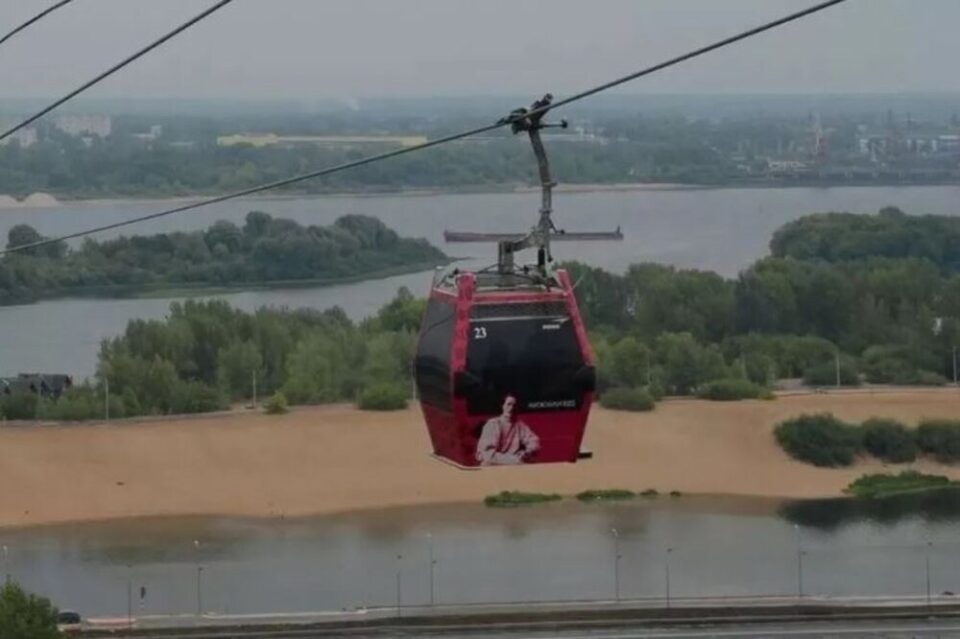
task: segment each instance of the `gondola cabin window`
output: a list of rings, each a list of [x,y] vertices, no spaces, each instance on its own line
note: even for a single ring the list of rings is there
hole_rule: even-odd
[[[433,298],[429,300],[423,322],[415,365],[417,389],[421,402],[449,412],[451,399],[450,376],[450,352],[454,329],[454,308],[453,304]]]
[[[468,415],[497,414],[506,394],[514,394],[523,412],[576,409],[580,406],[582,391],[576,383],[577,372],[585,365],[573,324],[562,303],[478,305],[472,308],[468,337],[466,372],[477,382],[466,396]]]

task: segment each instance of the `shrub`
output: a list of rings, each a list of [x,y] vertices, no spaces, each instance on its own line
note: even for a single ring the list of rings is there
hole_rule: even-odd
[[[932,456],[940,462],[951,463],[960,460],[960,420],[934,419],[922,420],[916,431],[916,442],[921,451]]]
[[[274,415],[283,414],[288,412],[288,404],[286,396],[282,392],[277,391],[265,402],[264,411],[267,414]]]
[[[0,396],[0,413],[4,418],[12,420],[31,420],[37,418],[41,400],[35,393],[13,393],[12,395]]]
[[[488,496],[483,500],[485,505],[491,507],[515,507],[562,500],[559,494],[530,493],[515,491],[503,491],[497,494]]]
[[[388,411],[406,409],[408,400],[405,392],[395,384],[381,383],[366,387],[361,393],[358,400],[358,407],[363,410]]]
[[[925,386],[941,386],[946,385],[947,380],[944,376],[937,373],[925,370],[917,370],[909,380],[901,383],[912,385]]]
[[[651,411],[655,406],[655,401],[652,395],[646,390],[642,388],[614,388],[607,391],[600,397],[600,404],[606,408],[614,410],[637,411]]]
[[[104,408],[102,399],[96,397],[88,389],[71,389],[54,401],[44,403],[43,416],[47,419],[69,421],[79,421],[104,418]],[[113,409],[117,404],[111,400],[111,417],[122,417],[122,414],[115,414]]]
[[[657,381],[653,381],[652,383],[644,387],[655,401],[661,401],[665,395],[665,390],[662,384]]]
[[[784,421],[775,428],[775,436],[778,443],[789,455],[795,459],[823,467],[846,466],[852,463],[861,446],[859,429],[836,418],[827,412],[820,414],[808,414]]]
[[[872,455],[884,461],[895,463],[911,462],[917,457],[917,445],[912,432],[896,420],[880,418],[871,418],[862,424],[862,438],[863,448]]]
[[[836,362],[829,361],[807,368],[804,373],[804,383],[811,386],[835,386],[837,382]],[[859,372],[853,361],[841,357],[840,372],[840,386],[856,386],[860,384]]]
[[[906,470],[896,475],[882,473],[865,475],[852,482],[844,491],[857,497],[874,498],[888,496],[900,493],[941,488],[951,485],[951,481],[945,476],[925,474],[910,470]]]
[[[659,495],[658,490],[650,488],[651,489],[646,489],[640,493],[642,497],[649,498],[653,498]]]
[[[735,378],[726,378],[712,381],[702,386],[698,391],[697,395],[701,398],[716,401],[730,401],[759,398],[764,389],[759,385],[745,379]]]
[[[26,592],[16,582],[8,581],[0,590],[0,637],[12,639],[58,639],[62,636],[57,627],[58,612],[48,599]]]
[[[195,381],[179,381],[173,388],[170,400],[170,412],[176,414],[212,412],[226,408],[227,402],[220,389]]]
[[[581,501],[587,502],[600,501],[613,501],[633,499],[637,495],[633,491],[622,489],[604,489],[600,490],[587,490],[577,494],[576,498]]]
[[[869,383],[897,383],[897,380],[902,380],[913,374],[915,370],[914,365],[908,360],[909,354],[901,347],[886,345],[869,346],[862,354],[863,371]]]

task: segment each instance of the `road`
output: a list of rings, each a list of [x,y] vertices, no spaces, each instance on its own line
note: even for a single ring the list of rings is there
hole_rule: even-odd
[[[494,625],[486,629],[447,627],[386,627],[375,629],[335,630],[327,631],[315,629],[259,630],[226,632],[212,629],[190,634],[191,639],[225,639],[235,637],[239,639],[269,639],[360,637],[428,637],[432,639],[724,639],[745,638],[749,639],[816,638],[870,639],[879,638],[914,639],[941,639],[960,638],[960,620],[944,619],[928,619],[908,621],[830,621],[755,623],[734,623],[709,626],[671,627],[647,627],[588,630],[509,628]],[[137,634],[138,639],[173,636],[168,634]],[[123,634],[112,635],[119,639]]]

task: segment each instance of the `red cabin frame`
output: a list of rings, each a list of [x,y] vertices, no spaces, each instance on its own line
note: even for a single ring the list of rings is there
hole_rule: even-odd
[[[473,467],[490,464],[577,462],[594,394],[594,358],[575,298],[569,276],[563,269],[555,272],[556,287],[478,288],[475,273],[459,273],[453,280],[453,286],[439,284],[432,287],[429,304],[453,305],[446,386],[449,402],[431,400],[421,387],[420,361],[424,332],[431,329],[429,321],[421,329],[417,376],[421,404],[435,455],[462,467]],[[559,401],[541,401],[535,397],[520,398],[517,415],[508,418],[487,409],[482,412],[472,411],[464,392],[458,389],[458,377],[467,372],[471,326],[477,306],[496,305],[500,309],[516,304],[518,311],[526,305],[552,303],[554,308],[564,308],[564,317],[557,320],[561,323],[569,320],[579,353],[581,372],[576,383],[571,381],[569,396]],[[488,455],[477,449],[481,434],[488,445],[491,437],[503,439],[514,435],[518,428],[535,442],[535,452],[518,459],[509,455]],[[544,321],[543,328],[555,328],[547,317],[533,322]]]

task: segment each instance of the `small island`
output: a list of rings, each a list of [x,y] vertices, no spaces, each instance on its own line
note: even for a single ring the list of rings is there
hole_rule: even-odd
[[[262,211],[249,212],[242,227],[227,221],[219,221],[203,231],[163,233],[149,236],[121,237],[100,242],[87,240],[76,250],[62,241],[24,250],[0,258],[0,304],[23,304],[46,298],[76,295],[101,296],[125,296],[184,290],[203,292],[243,288],[323,285],[424,270],[450,262],[447,256],[424,239],[403,238],[376,218],[360,215],[344,215],[328,226],[304,226],[292,220],[273,217]],[[29,225],[17,225],[9,230],[7,248],[31,245],[47,239]]]

